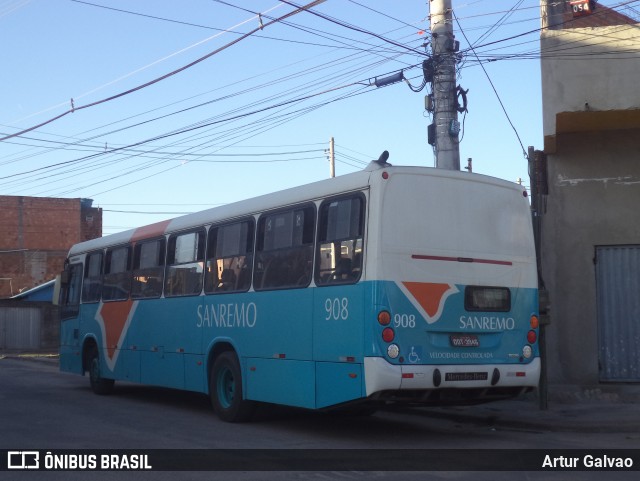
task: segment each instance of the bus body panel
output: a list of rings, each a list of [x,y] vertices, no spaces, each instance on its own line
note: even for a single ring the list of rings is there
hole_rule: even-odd
[[[315,407],[319,409],[359,399],[364,396],[363,389],[364,376],[363,369],[363,364],[359,362],[316,362],[316,402]]]
[[[315,409],[315,363],[311,361],[281,359],[247,358],[245,363],[246,389],[246,398],[252,400]]]
[[[365,319],[370,318],[369,309],[365,307],[364,294],[367,283],[363,281],[354,285],[350,285],[319,287],[313,289],[314,299],[313,360],[323,362],[362,362],[364,355],[364,341]]]

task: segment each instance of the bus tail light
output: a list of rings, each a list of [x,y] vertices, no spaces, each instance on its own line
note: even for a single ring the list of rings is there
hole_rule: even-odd
[[[531,329],[537,329],[539,326],[539,320],[537,316],[533,315],[532,315],[530,319],[530,325]]]
[[[385,326],[389,325],[391,321],[391,316],[389,312],[385,310],[381,311],[380,311],[377,317],[377,319],[380,325]]]
[[[389,343],[393,341],[395,337],[395,334],[392,328],[386,327],[382,332],[382,337],[385,342]]]
[[[536,342],[537,338],[536,332],[532,330],[530,330],[527,334],[527,340],[529,344],[532,344]]]

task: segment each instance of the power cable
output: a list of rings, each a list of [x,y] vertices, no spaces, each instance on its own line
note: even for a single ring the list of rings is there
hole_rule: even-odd
[[[516,135],[522,149],[525,158],[528,156],[518,132],[510,118],[502,101],[491,79],[482,62],[478,60],[493,90],[504,113],[508,121]],[[471,46],[471,45],[454,12],[453,17],[458,25],[459,28],[462,34],[469,45],[471,50],[475,55],[475,48]]]
[[[372,36],[402,49],[405,49],[422,57],[425,56],[424,52],[411,48],[375,33],[337,19],[313,10],[310,7],[304,10],[307,12],[330,22],[361,33]],[[286,4],[300,9],[300,7],[294,3],[287,0],[279,0]]]
[[[5,136],[0,139],[2,141],[21,135],[49,124],[75,111],[85,109],[120,98],[145,88],[166,79],[200,63],[205,60],[247,38],[258,31],[321,3],[326,0],[315,0],[310,3],[284,15],[276,19],[258,27],[230,42],[221,47],[216,49],[186,65],[138,86],[133,88],[98,101],[76,107],[74,105],[73,99],[71,99],[71,109],[59,115],[41,123],[16,133]]]

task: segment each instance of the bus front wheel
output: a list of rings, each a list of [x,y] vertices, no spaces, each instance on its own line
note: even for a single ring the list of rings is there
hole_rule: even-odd
[[[209,385],[211,400],[214,410],[220,419],[227,422],[241,422],[249,420],[251,418],[255,406],[253,402],[243,399],[242,378],[240,365],[236,355],[230,351],[222,352],[216,359],[211,372]]]
[[[100,364],[98,347],[94,346],[90,349],[88,356],[88,365],[90,385],[95,394],[104,395],[109,394],[113,391],[114,383],[113,379],[102,378]]]

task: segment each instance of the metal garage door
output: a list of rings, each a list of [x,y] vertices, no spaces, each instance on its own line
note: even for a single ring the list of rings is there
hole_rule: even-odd
[[[631,382],[640,382],[640,245],[625,245],[623,246],[596,246],[597,317],[598,315],[600,381]]]

